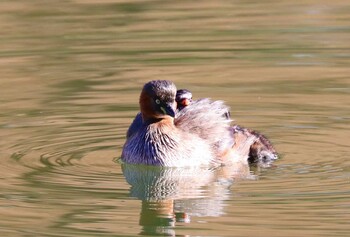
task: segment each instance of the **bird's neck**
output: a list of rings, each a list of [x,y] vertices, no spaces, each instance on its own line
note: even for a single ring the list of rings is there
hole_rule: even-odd
[[[146,125],[155,124],[159,125],[160,126],[167,126],[174,125],[174,118],[170,117],[171,116],[167,116],[151,117],[145,116],[142,114],[143,123]]]

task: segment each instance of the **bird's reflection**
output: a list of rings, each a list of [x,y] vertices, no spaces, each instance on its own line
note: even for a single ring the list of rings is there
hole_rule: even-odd
[[[191,223],[191,217],[198,216],[221,216],[224,212],[224,201],[229,199],[230,191],[230,187],[236,179],[245,178],[252,178],[248,164],[239,164],[228,166],[213,168],[203,168],[199,167],[189,168],[172,168],[122,164],[123,173],[127,181],[131,186],[129,195],[143,201],[140,216],[140,224],[142,228],[141,234],[146,235],[156,235],[175,236],[175,227],[177,223]]]

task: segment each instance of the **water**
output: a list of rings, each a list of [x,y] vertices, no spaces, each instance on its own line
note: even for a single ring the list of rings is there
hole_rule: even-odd
[[[59,1],[5,1],[0,2],[0,69],[1,73],[0,122],[0,230],[1,236],[128,236],[161,234],[175,236],[350,236],[350,161],[349,157],[350,81],[350,36],[349,32],[350,6],[344,1],[304,1],[297,3],[274,1],[189,1],[99,1],[91,0]],[[158,169],[120,165],[118,161],[128,125],[138,110],[138,98],[142,84],[153,79],[166,79],[174,81],[179,87],[191,89],[195,98],[209,97],[226,101],[237,123],[261,131],[273,141],[282,158],[269,168],[233,169],[227,168],[216,170]]]

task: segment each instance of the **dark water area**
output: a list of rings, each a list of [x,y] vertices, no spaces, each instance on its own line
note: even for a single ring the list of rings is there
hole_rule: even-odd
[[[306,1],[298,2],[274,1],[121,1],[104,0],[39,1],[0,1],[0,138],[0,236],[135,236],[139,235],[200,236],[350,236],[350,135],[350,5],[345,1]],[[172,169],[126,165],[118,162],[127,129],[138,110],[138,97],[144,83],[156,79],[172,80],[179,88],[189,88],[196,99],[206,97],[225,101],[231,108],[231,115],[238,124],[260,131],[272,141],[282,158],[271,167],[225,167],[218,169],[192,168]]]

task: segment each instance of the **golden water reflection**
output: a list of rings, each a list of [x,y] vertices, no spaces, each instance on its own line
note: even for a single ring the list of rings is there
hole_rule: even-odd
[[[175,226],[182,223],[191,223],[191,216],[210,217],[218,217],[225,214],[225,200],[229,199],[231,185],[236,181],[244,179],[256,179],[251,173],[248,165],[234,166],[226,166],[215,168],[167,168],[122,164],[122,171],[127,181],[131,186],[130,191],[130,195],[142,201],[139,225],[143,226],[142,234],[155,235],[162,234],[172,236],[176,235]]]
[[[296,2],[276,1],[133,1],[105,0],[43,1],[5,0],[0,2],[0,112],[0,236],[134,236],[154,230],[154,223],[158,224],[171,235],[196,236],[274,236],[349,236],[350,230],[349,182],[350,172],[349,146],[350,112],[350,36],[349,32],[350,10],[347,1],[308,0]],[[251,167],[252,175],[247,178],[234,178],[236,173],[222,169],[198,171],[199,178],[192,173],[181,173],[150,170],[133,171],[115,162],[120,155],[127,128],[138,111],[138,97],[143,84],[152,79],[166,79],[174,81],[178,87],[191,89],[195,99],[206,97],[224,100],[231,108],[231,113],[237,124],[258,130],[269,137],[282,157],[272,168],[257,170]],[[138,185],[153,181],[151,190]],[[152,174],[154,179],[143,179],[141,173]],[[167,191],[157,194],[155,186]],[[158,210],[164,219],[150,220],[157,217]]]

